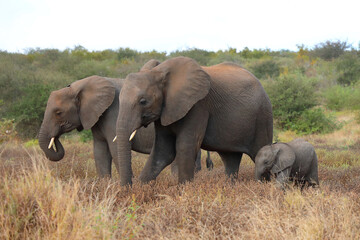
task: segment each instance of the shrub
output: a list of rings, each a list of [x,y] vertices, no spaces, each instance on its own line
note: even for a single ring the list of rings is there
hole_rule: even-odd
[[[290,127],[292,122],[296,120],[304,111],[313,107],[317,104],[315,92],[316,88],[315,89],[316,83],[314,79],[308,78],[300,74],[289,74],[283,75],[273,81],[269,81],[264,83],[265,90],[266,90],[270,98],[273,108],[273,114],[277,124],[282,128],[286,129]]]
[[[266,50],[260,49],[255,49],[251,50],[247,47],[246,47],[238,54],[244,58],[248,59],[251,58],[255,58],[259,59],[260,58],[270,56],[271,51],[269,50],[271,49],[264,49]]]
[[[139,53],[135,50],[133,50],[129,48],[120,48],[117,53],[118,60],[130,59],[134,59],[135,57],[139,55]]]
[[[230,62],[235,63],[241,65],[243,65],[244,60],[236,51],[236,49],[230,48],[229,49],[225,51],[221,50],[217,52],[216,53],[209,61],[208,63],[209,65],[213,65],[225,62]]]
[[[18,101],[18,102],[13,105],[10,110],[10,114],[16,121],[16,128],[17,132],[21,137],[30,138],[35,138],[37,134],[41,124],[45,110],[47,102],[48,97],[51,91],[51,87],[47,85],[37,84],[27,86],[27,87],[23,89],[24,94]]]
[[[84,142],[88,142],[92,140],[93,138],[92,131],[90,130],[84,130],[80,132],[80,141],[86,143]]]
[[[342,42],[340,40],[336,41],[332,41],[328,40],[326,42],[320,43],[316,45],[315,46],[312,51],[313,56],[321,58],[325,60],[331,60],[340,56],[344,53],[346,49],[350,48],[351,44],[350,46],[346,41]]]
[[[187,57],[191,58],[195,60],[201,65],[205,66],[209,65],[209,61],[211,58],[211,57],[215,55],[215,53],[200,49],[194,48],[192,49],[190,49],[182,51],[177,50],[177,51],[170,53],[170,57],[184,56]]]
[[[308,109],[303,112],[302,113],[292,124],[291,122],[290,128],[298,133],[302,134],[323,133],[328,133],[333,131],[341,127],[341,124],[336,121],[336,117],[333,115],[329,115],[325,114],[323,110],[320,108],[314,108],[312,109]]]
[[[360,56],[359,58],[356,54],[350,53],[346,53],[348,54],[345,54],[340,58],[336,64],[336,68],[339,73],[339,78],[338,76],[337,82],[341,84],[342,85],[350,85],[355,83],[359,81],[360,79]]]
[[[279,64],[275,61],[271,59],[268,59],[264,60],[257,61],[253,64],[250,67],[251,72],[259,79],[270,78],[278,77],[280,73],[280,68]]]
[[[16,131],[15,128],[14,120],[4,119],[0,119],[0,144],[4,142],[10,141],[12,138],[13,140],[16,135]]]
[[[326,106],[330,109],[335,110],[349,109],[348,110],[356,109],[360,109],[360,84],[357,85],[344,87],[342,86],[336,85],[324,91],[323,95],[325,102]]]

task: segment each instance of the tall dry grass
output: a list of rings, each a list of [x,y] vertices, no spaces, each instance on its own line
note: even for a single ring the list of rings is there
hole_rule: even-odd
[[[204,169],[196,175],[193,182],[178,186],[177,181],[170,173],[169,168],[162,172],[156,181],[145,185],[140,184],[136,178],[132,188],[121,188],[118,183],[118,174],[113,170],[113,179],[97,180],[92,154],[92,144],[78,143],[75,139],[63,141],[67,152],[64,160],[54,163],[47,160],[38,147],[25,147],[20,143],[7,143],[0,146],[0,239],[360,239],[360,168],[359,159],[360,145],[354,139],[348,147],[340,137],[339,139],[344,145],[337,146],[335,140],[326,135],[305,137],[315,144],[319,157],[319,169],[320,187],[301,190],[291,187],[285,192],[276,188],[274,183],[259,183],[253,180],[254,165],[247,157],[242,162],[238,180],[231,184],[225,176],[223,165],[217,154],[211,154],[216,167],[210,172]],[[135,175],[138,176],[144,164],[147,155],[134,154],[133,166]],[[204,153],[202,163],[206,162]]]

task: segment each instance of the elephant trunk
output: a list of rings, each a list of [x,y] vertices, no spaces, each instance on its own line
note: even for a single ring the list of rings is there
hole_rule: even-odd
[[[52,161],[58,161],[62,159],[64,157],[65,151],[60,141],[59,142],[59,137],[54,137],[54,143],[56,148],[56,152],[53,147],[50,147],[49,149],[49,143],[51,142],[51,138],[49,134],[45,131],[43,126],[42,126],[39,133],[39,143],[40,147],[43,151],[48,159]]]
[[[270,174],[269,170],[265,169],[267,168],[261,167],[257,167],[256,165],[255,170],[255,179],[259,181],[270,181]]]
[[[120,184],[123,186],[128,185],[132,185],[132,180],[133,174],[131,164],[131,146],[132,146],[130,138],[133,138],[135,133],[133,132],[140,127],[140,122],[135,120],[137,117],[132,117],[128,114],[132,111],[126,111],[127,107],[122,107],[121,105],[119,115],[123,117],[117,120],[116,134],[117,136],[117,159],[116,166],[118,171],[120,175]],[[130,116],[129,119],[123,116]]]
[[[262,176],[261,172],[257,171],[259,170],[255,168],[255,178],[257,181],[261,181],[262,180]]]

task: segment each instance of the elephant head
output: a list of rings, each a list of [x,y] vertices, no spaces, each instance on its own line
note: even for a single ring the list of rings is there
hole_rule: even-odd
[[[120,169],[121,185],[131,184],[132,173],[131,164],[131,145],[129,141],[134,135],[136,130],[143,126],[147,127],[151,122],[158,121],[163,126],[170,125],[184,117],[194,104],[205,97],[208,93],[210,88],[210,77],[193,59],[182,57],[178,57],[167,60],[160,64],[154,67],[154,62],[149,62],[142,68],[140,72],[129,74],[126,78],[121,92],[119,98],[120,104],[119,116],[117,122],[117,134],[119,141],[117,141],[118,153],[118,158]]]
[[[64,88],[51,93],[47,103],[43,121],[39,133],[39,144],[48,159],[52,161],[58,161],[62,159],[65,152],[59,138],[62,134],[76,129],[80,131],[83,129],[89,129],[94,126],[104,111],[110,106],[114,99],[115,95],[115,87],[110,81],[105,78],[97,76],[93,76],[80,80],[79,80]],[[52,147],[54,143],[56,150]]]
[[[275,143],[277,144],[268,145],[261,148],[256,156],[255,161],[255,178],[258,180],[270,180],[270,174],[276,174],[280,172],[293,165],[295,161],[295,154],[293,150],[287,144],[281,143]]]

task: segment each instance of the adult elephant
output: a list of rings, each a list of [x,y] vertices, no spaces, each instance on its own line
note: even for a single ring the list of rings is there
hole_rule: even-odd
[[[141,182],[147,182],[155,179],[164,168],[175,160],[178,164],[178,178],[180,183],[190,180],[194,177],[194,165],[193,161],[200,147],[207,150],[218,152],[224,164],[227,175],[237,177],[239,167],[243,153],[248,154],[254,162],[256,154],[261,147],[272,143],[273,131],[273,120],[271,103],[260,82],[250,73],[236,64],[230,63],[224,63],[208,67],[201,67],[192,59],[184,57],[177,57],[165,61],[152,69],[144,69],[137,73],[129,74],[126,78],[120,96],[120,104],[119,117],[117,121],[118,151],[118,163],[120,167],[121,185],[132,184],[131,151],[131,144],[128,139],[133,137],[136,130],[153,122],[155,123],[155,141],[149,158],[140,176]]]
[[[123,79],[108,78],[95,76],[76,81],[64,88],[51,93],[47,103],[43,121],[39,133],[39,144],[48,159],[52,161],[59,161],[64,157],[65,151],[59,139],[62,134],[76,129],[80,131],[84,129],[91,129],[93,136],[94,157],[98,176],[102,177],[111,176],[111,169],[112,159],[116,159],[116,145],[113,141],[116,130],[116,122],[119,110],[119,93],[124,83]],[[149,154],[153,145],[154,137],[154,127],[152,123],[148,128],[143,128],[139,129],[139,134],[134,139],[131,144],[131,149],[138,152]],[[148,69],[154,66],[153,64],[158,64],[158,62],[153,62],[144,66],[142,70]],[[196,160],[197,170],[201,169],[200,155]],[[119,173],[120,167],[117,161],[113,161]],[[211,160],[207,160],[207,165],[212,164]],[[56,151],[52,145],[55,144]]]

